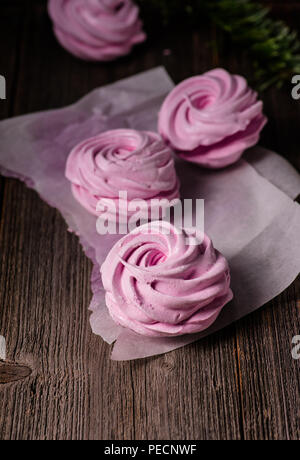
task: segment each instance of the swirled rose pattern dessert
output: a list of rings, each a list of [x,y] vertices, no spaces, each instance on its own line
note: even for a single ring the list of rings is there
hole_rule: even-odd
[[[173,336],[195,333],[206,329],[215,321],[222,309],[233,297],[230,287],[230,276],[228,264],[224,257],[216,250],[208,237],[193,230],[179,230],[167,222],[161,221],[139,227],[119,241],[111,250],[101,269],[103,283],[106,293],[106,303],[111,316],[116,323],[133,330],[139,334],[152,337]]]
[[[243,76],[233,75],[222,69],[216,69],[199,76],[189,78],[174,88],[164,101],[159,117],[159,132],[171,147],[175,149],[182,158],[209,168],[219,168],[227,166],[237,161],[245,150],[258,142],[260,133],[266,122],[266,118],[263,114],[263,103],[257,99],[257,93],[250,88]]]
[[[97,61],[107,61],[129,53],[133,45],[143,42],[146,38],[142,28],[142,24],[139,18],[139,10],[132,0],[49,0],[48,5],[49,14],[53,22],[55,35],[62,46],[74,55],[82,59]]]
[[[143,132],[127,129],[120,129],[105,132],[95,137],[85,140],[74,148],[68,158],[66,168],[66,176],[72,184],[73,196],[91,213],[100,217],[104,211],[111,221],[126,221],[126,217],[136,213],[137,209],[130,210],[130,203],[133,199],[141,214],[146,219],[150,218],[156,201],[158,208],[163,209],[171,205],[172,201],[179,198],[179,182],[176,174],[172,152],[157,133]],[[126,199],[122,200],[119,195],[120,190],[127,193]]]

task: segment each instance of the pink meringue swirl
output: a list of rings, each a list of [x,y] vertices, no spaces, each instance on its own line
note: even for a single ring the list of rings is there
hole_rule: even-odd
[[[216,69],[199,76],[189,78],[174,88],[164,101],[159,117],[159,131],[162,136],[179,154],[183,159],[211,168],[220,168],[232,164],[240,158],[244,150],[254,145],[258,142],[260,132],[266,123],[266,119],[262,112],[263,106],[262,102],[257,100],[257,93],[248,87],[246,80],[242,76],[232,75],[222,69]]]
[[[224,257],[216,250],[208,237],[193,230],[184,230],[180,233],[177,228],[166,222],[154,222],[137,228],[118,242],[111,250],[101,268],[102,279],[106,294],[106,303],[110,314],[114,321],[122,326],[129,328],[142,335],[155,337],[183,335],[199,332],[209,327],[216,319],[222,309],[233,297],[230,287],[230,277],[228,264]]]
[[[104,61],[111,60],[129,53],[133,45],[143,42],[146,37],[142,29],[142,23],[139,18],[139,8],[130,0],[49,0],[48,5],[49,14],[54,24],[54,31],[57,38],[63,47],[76,56],[84,60]]]
[[[179,182],[176,174],[172,152],[157,133],[144,132],[128,129],[120,129],[105,132],[95,137],[85,140],[74,148],[67,159],[66,170],[66,176],[71,183],[74,197],[92,214],[100,216],[103,212],[107,214],[111,213],[109,220],[121,220],[121,216],[130,216],[129,201],[133,200],[141,209],[141,213],[147,220],[152,209],[154,199],[162,200],[160,204],[161,208],[168,207],[172,201],[179,198]],[[119,191],[127,192],[127,200],[119,200]],[[115,212],[116,208],[118,212],[117,217]]]

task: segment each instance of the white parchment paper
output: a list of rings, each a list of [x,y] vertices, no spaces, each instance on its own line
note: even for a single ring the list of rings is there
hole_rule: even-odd
[[[157,68],[94,91],[70,107],[14,118],[0,122],[0,168],[3,175],[19,178],[36,190],[45,201],[59,209],[72,231],[76,232],[87,255],[94,263],[92,279],[91,324],[93,331],[109,343],[115,342],[112,358],[118,360],[136,359],[167,352],[199,339],[224,327],[257,309],[276,296],[292,283],[300,271],[300,207],[294,200],[300,192],[300,177],[290,164],[279,155],[258,147],[249,150],[241,161],[229,168],[219,171],[205,171],[194,165],[178,160],[176,164],[182,186],[181,190],[182,198],[205,198],[205,230],[213,240],[215,246],[227,257],[231,269],[234,300],[226,306],[214,325],[208,330],[196,335],[171,338],[145,338],[116,325],[108,315],[99,269],[108,252],[119,236],[101,236],[96,233],[96,218],[88,214],[73,198],[68,181],[64,177],[65,162],[70,151],[77,143],[88,137],[109,129],[126,127],[156,131],[158,111],[164,98],[174,85],[163,68]]]

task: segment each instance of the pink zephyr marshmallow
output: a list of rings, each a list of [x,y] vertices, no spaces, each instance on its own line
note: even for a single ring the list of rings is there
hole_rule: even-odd
[[[66,166],[66,176],[71,183],[73,195],[91,214],[104,217],[111,221],[119,221],[126,222],[129,217],[137,212],[137,208],[130,210],[130,202],[139,208],[139,214],[148,220],[152,212],[157,212],[159,219],[166,208],[172,205],[173,200],[179,199],[179,181],[176,174],[172,150],[166,145],[158,134],[150,132],[144,132],[128,129],[119,129],[105,132],[97,136],[85,140],[75,147],[69,155]],[[126,192],[126,200],[119,196],[119,192]]]
[[[205,330],[214,323],[223,308],[233,297],[230,287],[230,276],[228,264],[222,254],[215,250],[211,241],[208,237],[194,230],[180,230],[166,222],[155,222],[138,227],[114,245],[101,268],[102,280],[106,295],[106,303],[111,317],[117,324],[130,329],[141,335],[152,337],[164,337],[191,334]]]
[[[222,69],[216,69],[203,74],[187,79],[174,88],[169,94],[163,104],[159,116],[159,132],[172,148],[176,150],[179,156],[186,160],[208,168],[221,168],[229,165],[237,161],[246,149],[258,143],[260,133],[266,123],[267,119],[263,114],[263,103],[257,100],[257,93],[250,88],[244,78],[238,75],[232,75]]]
[[[74,55],[84,60],[103,61],[112,60],[120,56],[128,54],[133,46],[144,41],[146,37],[142,29],[142,23],[139,17],[139,8],[130,0],[48,0],[48,10],[54,26],[54,32],[58,40],[64,48]]]

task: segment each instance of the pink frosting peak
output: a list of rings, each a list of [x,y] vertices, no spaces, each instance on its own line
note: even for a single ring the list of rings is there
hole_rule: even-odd
[[[257,93],[250,88],[244,78],[238,75],[232,75],[222,69],[215,69],[202,75],[187,79],[174,88],[164,101],[159,117],[159,131],[162,136],[178,153],[184,159],[209,168],[221,168],[236,162],[241,156],[244,150],[258,143],[260,132],[266,123],[266,119],[262,112],[263,108],[262,102],[257,100]]]
[[[155,337],[184,335],[199,332],[209,327],[216,319],[222,309],[233,297],[230,287],[230,277],[228,264],[224,257],[216,250],[208,237],[193,230],[180,230],[166,222],[155,222],[137,228],[118,242],[111,250],[101,268],[102,279],[106,294],[106,303],[111,316],[115,322],[142,335]]]
[[[109,220],[126,220],[130,215],[129,203],[132,199],[139,207],[144,218],[149,219],[154,200],[161,201],[156,205],[163,209],[169,207],[172,200],[179,199],[179,182],[176,174],[172,151],[166,145],[158,134],[150,132],[144,132],[128,129],[119,129],[106,132],[83,141],[73,149],[68,158],[66,166],[66,176],[72,184],[72,190],[75,198],[92,214],[100,216],[103,212],[107,214],[111,213]],[[120,191],[127,192],[127,200],[122,201],[119,196]],[[118,212],[117,217],[115,212],[116,208]]]
[[[146,37],[142,29],[142,23],[139,18],[139,8],[130,0],[48,0],[48,6],[49,14],[54,24],[54,31],[57,38],[63,47],[76,56],[82,59],[97,61],[107,61],[129,53],[133,45],[143,42]]]

